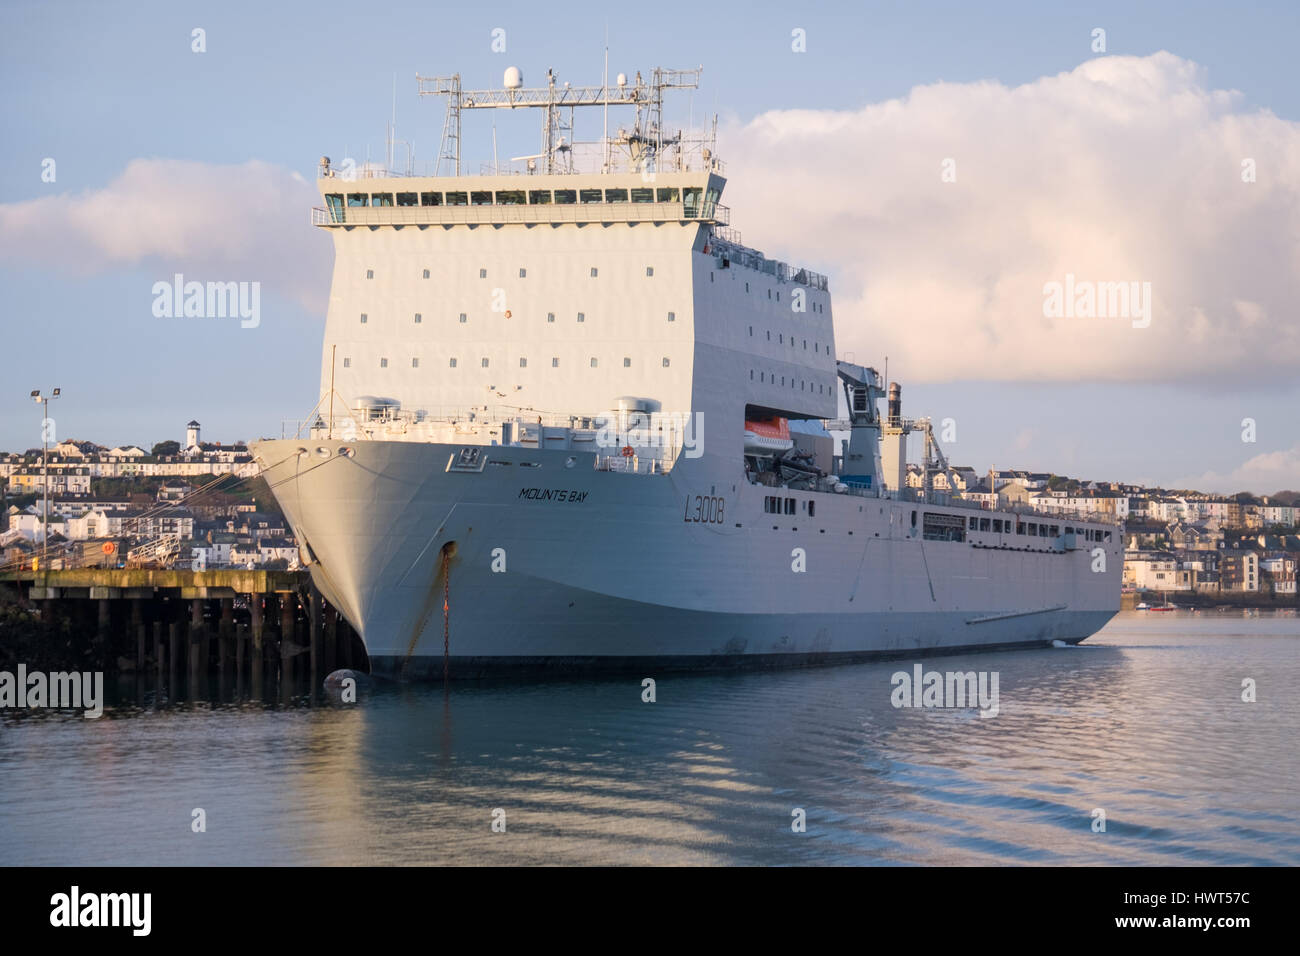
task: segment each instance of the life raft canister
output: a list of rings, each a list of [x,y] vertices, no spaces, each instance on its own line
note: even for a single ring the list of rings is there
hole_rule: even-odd
[[[631,458],[634,454],[634,450],[631,445],[627,445],[622,447],[621,453],[623,457]]]

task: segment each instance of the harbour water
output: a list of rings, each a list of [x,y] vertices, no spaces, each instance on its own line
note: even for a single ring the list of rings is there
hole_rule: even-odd
[[[977,710],[895,708],[891,676],[919,661],[757,673],[658,677],[654,703],[643,702],[641,679],[363,687],[354,706],[304,694],[251,702],[213,681],[212,698],[172,703],[158,697],[151,677],[109,686],[117,697],[97,721],[64,712],[0,712],[0,864],[322,864],[943,864],[1220,865],[1300,863],[1300,700],[1300,619],[1292,612],[1125,612],[1084,646],[920,659],[924,670],[998,672],[997,717],[982,718]],[[1254,679],[1257,701],[1242,702],[1245,679]],[[206,831],[193,832],[194,810],[202,808]],[[806,815],[806,833],[791,828],[799,809]],[[1094,831],[1095,809],[1105,812],[1105,832]]]

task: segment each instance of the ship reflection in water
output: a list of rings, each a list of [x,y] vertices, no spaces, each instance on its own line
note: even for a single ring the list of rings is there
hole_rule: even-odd
[[[49,714],[4,717],[0,727],[1,864],[874,864],[1300,864],[1300,812],[1295,797],[1300,708],[1288,689],[1300,685],[1300,624],[1295,616],[1172,613],[1152,619],[1129,612],[1085,646],[926,659],[924,670],[999,672],[999,714],[982,720],[976,710],[894,708],[890,676],[913,661],[768,673],[663,677],[646,704],[639,679],[537,683],[374,686],[351,708],[267,691],[272,703],[153,703],[152,690],[123,685],[125,699],[96,722]],[[1240,702],[1245,677],[1258,682],[1258,702]],[[205,810],[207,832],[190,832],[193,809]],[[1095,808],[1105,810],[1106,832],[1092,830]],[[798,808],[806,813],[806,833],[791,830]],[[504,811],[505,833],[492,831],[495,810]]]

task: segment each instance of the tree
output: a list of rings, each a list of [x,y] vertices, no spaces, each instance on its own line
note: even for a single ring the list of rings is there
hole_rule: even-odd
[[[156,457],[163,456],[170,456],[178,454],[180,450],[179,442],[172,440],[167,440],[154,444],[151,450],[151,455]]]

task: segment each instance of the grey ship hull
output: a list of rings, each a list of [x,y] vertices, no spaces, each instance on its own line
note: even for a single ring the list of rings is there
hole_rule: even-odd
[[[482,471],[448,470],[462,446],[392,441],[311,441],[255,442],[254,453],[305,550],[316,585],[360,633],[375,673],[410,678],[442,676],[445,650],[453,678],[517,671],[562,673],[807,665],[885,657],[912,657],[956,651],[1079,642],[1099,630],[1119,609],[1120,541],[1055,548],[1006,536],[973,534],[964,542],[925,540],[911,523],[912,510],[972,512],[884,499],[792,492],[755,486],[703,463],[683,461],[669,475],[636,475],[596,470],[592,453],[484,446]],[[816,516],[764,513],[763,498],[773,493],[815,500]],[[1097,571],[1096,546],[1105,550],[1103,571]]]

